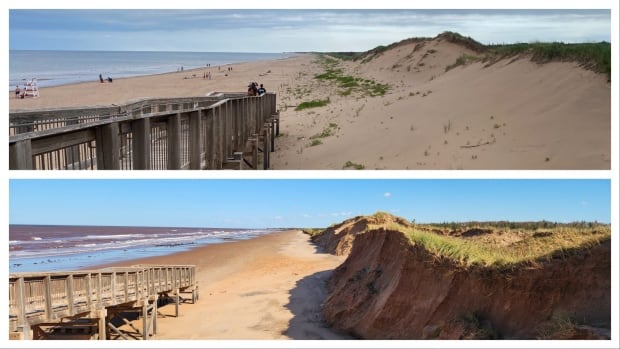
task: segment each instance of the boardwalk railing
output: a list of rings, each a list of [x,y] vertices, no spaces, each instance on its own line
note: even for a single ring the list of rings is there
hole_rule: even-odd
[[[19,333],[25,338],[29,338],[30,329],[35,325],[59,321],[64,318],[73,317],[84,313],[87,317],[102,318],[105,322],[106,308],[127,304],[147,303],[149,299],[156,299],[157,295],[165,293],[178,293],[189,289],[192,294],[192,303],[197,299],[197,288],[195,266],[181,265],[140,265],[126,268],[110,268],[91,271],[33,273],[15,273],[9,275],[9,332]]]
[[[48,170],[104,169],[119,170],[142,169],[146,170],[191,169],[258,168],[258,161],[262,160],[263,168],[269,168],[269,152],[273,151],[275,137],[279,131],[279,119],[276,107],[276,95],[271,92],[259,97],[249,97],[242,93],[220,93],[202,97],[144,100],[123,106],[14,112],[9,114],[9,168],[19,170],[31,169]],[[258,158],[258,152],[263,152],[263,159]]]

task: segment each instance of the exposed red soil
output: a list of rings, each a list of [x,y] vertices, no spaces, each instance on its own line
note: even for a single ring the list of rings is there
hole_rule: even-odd
[[[489,339],[493,338],[518,339],[552,338],[557,339],[608,339],[610,335],[611,309],[611,240],[571,255],[542,262],[530,263],[505,270],[489,267],[466,267],[457,262],[433,255],[421,246],[413,244],[402,232],[381,229],[369,231],[362,228],[368,224],[368,217],[356,217],[328,230],[315,239],[331,250],[343,252],[351,245],[350,253],[346,261],[336,269],[328,284],[329,294],[324,306],[325,317],[333,328],[348,332],[360,338],[377,339]]]

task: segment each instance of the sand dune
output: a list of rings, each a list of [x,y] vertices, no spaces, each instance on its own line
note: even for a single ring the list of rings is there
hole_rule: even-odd
[[[315,64],[307,68],[303,76],[292,89],[312,88],[313,94],[302,99],[329,98],[332,102],[325,107],[294,112],[288,107],[283,114],[284,136],[278,143],[274,167],[284,169],[340,169],[348,162],[362,165],[367,169],[610,169],[610,149],[611,105],[610,86],[605,76],[581,69],[576,63],[554,62],[542,65],[532,62],[526,57],[514,60],[506,59],[487,67],[481,62],[444,71],[462,54],[471,54],[469,50],[448,42],[432,41],[420,53],[405,60],[405,56],[413,51],[416,44],[411,44],[385,52],[382,56],[366,64],[345,62],[339,65],[349,74],[390,84],[389,92],[382,97],[339,96],[337,90],[313,78],[322,69]],[[337,124],[335,135],[321,139],[322,145],[310,146],[309,138],[320,133],[328,124]],[[293,99],[286,104],[296,105],[301,99]]]
[[[273,169],[342,169],[348,162],[352,168],[410,170],[461,169],[611,169],[611,91],[607,76],[583,69],[575,62],[534,63],[526,56],[507,58],[494,63],[480,62],[461,65],[447,71],[462,55],[475,55],[473,48],[438,38],[405,42],[379,54],[367,62],[340,61],[337,65],[343,74],[390,86],[385,95],[373,97],[357,90],[342,96],[343,90],[334,81],[318,80],[315,76],[327,72],[320,56],[309,54],[283,60],[235,64],[232,72],[215,68],[117,80],[113,84],[88,83],[42,89],[40,98],[21,100],[10,98],[10,110],[119,104],[146,97],[202,96],[211,91],[244,91],[249,81],[263,82],[269,91],[278,93],[278,108],[281,112],[281,134],[276,143],[276,153],[271,162]],[[328,98],[331,102],[323,107],[294,111],[301,102]],[[212,71],[213,80],[201,79],[205,71]]]

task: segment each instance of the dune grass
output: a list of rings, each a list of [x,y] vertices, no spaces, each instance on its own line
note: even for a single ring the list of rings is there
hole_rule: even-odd
[[[592,226],[578,224],[572,225],[564,225],[546,228],[525,229],[519,228],[514,231],[509,231],[489,225],[485,227],[494,231],[491,237],[483,235],[478,237],[466,238],[441,234],[421,229],[430,227],[434,225],[407,227],[393,222],[383,226],[377,225],[372,228],[383,228],[403,232],[414,244],[418,244],[435,255],[456,261],[465,266],[478,266],[495,267],[500,269],[507,268],[524,263],[536,263],[558,258],[563,258],[576,254],[585,249],[609,240],[611,236],[611,226],[594,223]],[[467,229],[480,228],[480,226],[464,226],[460,227]]]
[[[592,70],[596,72],[606,74],[611,78],[611,44],[606,42],[569,44],[557,42],[551,43],[523,43],[508,45],[496,45],[488,46],[489,51],[488,56],[509,57],[524,53],[532,54],[532,60],[536,62],[543,63],[554,61],[574,61],[580,63],[584,68]]]
[[[359,92],[365,95],[373,97],[376,96],[383,96],[389,90],[390,86],[389,84],[382,84],[371,80],[344,74],[342,69],[338,67],[339,61],[326,55],[321,55],[319,62],[325,69],[324,73],[315,75],[315,79],[331,81],[335,82],[342,90],[338,93],[342,96],[349,96],[353,92]]]
[[[311,108],[322,107],[330,103],[330,99],[328,98],[324,100],[314,100],[300,103],[295,109],[295,111],[298,111]]]

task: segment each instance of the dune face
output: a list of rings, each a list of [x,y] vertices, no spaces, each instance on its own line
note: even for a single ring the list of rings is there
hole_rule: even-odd
[[[324,304],[324,314],[327,321],[334,329],[348,332],[360,338],[375,339],[609,339],[611,322],[611,244],[609,240],[572,256],[553,259],[547,262],[532,263],[507,270],[485,267],[465,267],[451,260],[433,255],[420,245],[413,244],[402,232],[376,228],[356,235],[350,254],[344,263],[335,270],[328,284],[328,297]],[[568,324],[568,318],[575,319],[580,325]]]
[[[316,79],[328,69],[320,57],[301,67],[296,79],[291,80],[280,99],[282,131],[273,165],[278,169],[514,169],[610,169],[611,91],[607,77],[581,67],[579,63],[554,61],[542,64],[532,61],[532,56],[521,55],[488,61],[473,59],[481,56],[475,44],[456,41],[441,35],[433,39],[408,40],[379,52],[371,51],[355,61],[335,60],[343,75],[368,80],[389,86],[385,94],[373,96],[355,89],[351,92],[331,80]],[[328,98],[331,102],[323,107],[296,111],[294,107],[305,101]],[[320,137],[331,126],[333,131],[327,137]],[[353,168],[348,163],[360,165]]]
[[[382,224],[397,223],[404,226],[410,226],[409,222],[404,219],[387,214],[380,214],[372,216],[358,216],[347,220],[328,228],[322,232],[312,237],[312,241],[324,249],[325,252],[340,256],[345,256],[349,254],[352,248],[353,242],[358,235],[366,233],[369,229],[369,225],[377,225]]]

